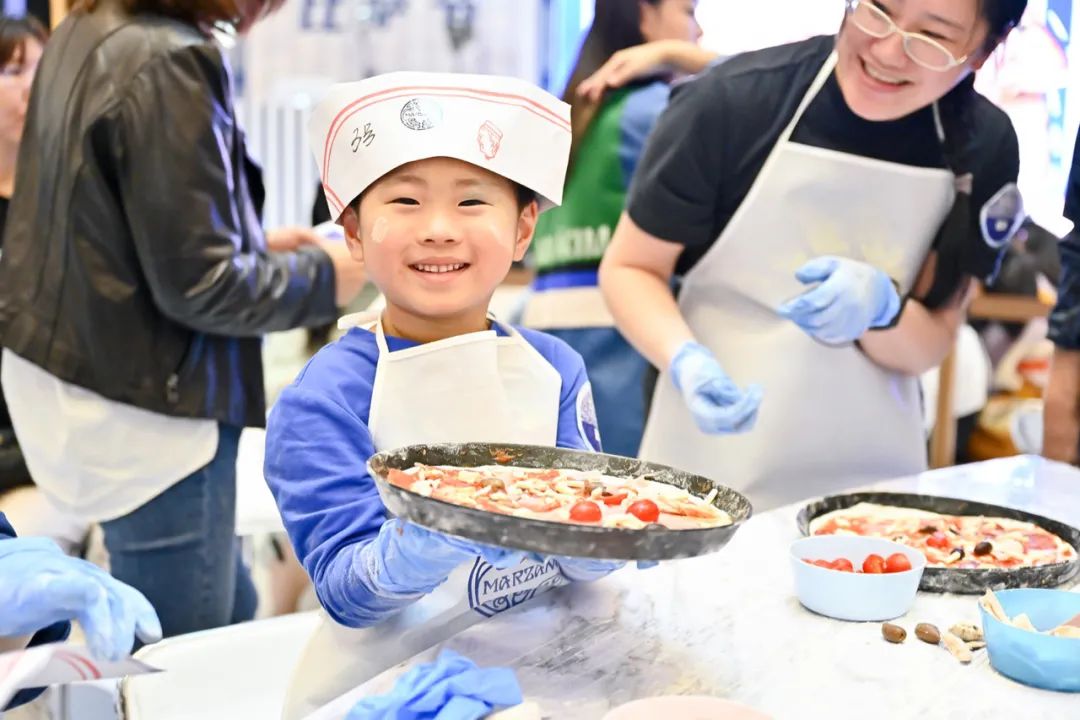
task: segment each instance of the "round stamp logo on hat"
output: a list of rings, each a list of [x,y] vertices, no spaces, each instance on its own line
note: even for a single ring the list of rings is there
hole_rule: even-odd
[[[407,128],[418,131],[431,129],[442,123],[443,113],[441,105],[431,98],[412,98],[402,108],[400,115],[401,122]]]
[[[477,139],[480,152],[484,155],[486,159],[491,160],[498,154],[503,136],[502,131],[490,121],[485,121],[479,129]]]

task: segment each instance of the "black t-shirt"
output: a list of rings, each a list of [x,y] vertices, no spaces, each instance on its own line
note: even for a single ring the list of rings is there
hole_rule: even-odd
[[[27,468],[15,435],[6,400],[0,387],[0,493],[22,486],[28,486],[33,484]],[[0,242],[1,244],[9,206],[9,199],[0,197]]]
[[[676,274],[685,274],[703,257],[744,200],[770,152],[793,116],[835,45],[835,37],[825,36],[733,57],[674,89],[670,103],[651,135],[633,181],[627,207],[633,221],[649,234],[687,247],[677,263]],[[946,168],[945,157],[937,134],[933,110],[928,107],[895,121],[873,122],[862,119],[848,108],[834,74],[809,106],[793,132],[793,142],[896,163],[929,168]],[[971,237],[962,240],[957,264],[967,274],[982,278],[995,272],[1000,251],[985,242],[979,229],[978,210],[1005,186],[1016,181],[1019,165],[1018,141],[1008,116],[976,93],[970,118],[974,125],[967,144],[958,155],[973,176]]]
[[[11,199],[0,196],[0,247],[2,247],[3,238],[10,201]]]
[[[10,199],[0,196],[0,249],[2,249],[3,238],[10,201]],[[0,430],[11,427],[11,422],[6,402],[3,395],[2,389],[0,389]]]
[[[11,421],[6,401],[3,395],[2,388],[0,388],[0,431],[11,428]],[[0,196],[0,248],[2,248],[3,238],[9,206],[10,199]],[[3,438],[0,438],[0,452],[5,441]],[[5,484],[0,479],[0,488]],[[0,461],[0,465],[4,464]]]
[[[1072,166],[1067,186],[1064,215],[1077,226],[1073,230],[1080,233],[1080,132],[1078,132],[1072,162]]]

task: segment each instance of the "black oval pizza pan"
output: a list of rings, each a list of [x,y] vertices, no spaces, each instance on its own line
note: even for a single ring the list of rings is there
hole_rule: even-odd
[[[986,591],[1007,588],[1052,588],[1070,581],[1080,572],[1080,530],[1061,522],[1023,511],[1007,507],[955,498],[904,493],[874,492],[857,492],[826,497],[808,504],[798,513],[797,520],[800,532],[808,536],[811,522],[826,513],[848,508],[860,503],[870,503],[910,508],[951,515],[1000,517],[1032,523],[1057,535],[1078,550],[1078,559],[1065,563],[1013,569],[967,569],[926,567],[919,589],[930,592],[948,592],[962,594],[980,594]]]
[[[745,496],[706,478],[664,466],[623,457],[542,446],[470,443],[414,445],[372,455],[367,465],[383,501],[391,513],[425,527],[481,543],[533,552],[543,555],[622,560],[664,560],[697,556],[721,549],[752,514],[751,504]],[[678,487],[704,499],[714,488],[717,492],[713,505],[731,516],[733,523],[724,527],[677,530],[655,527],[638,530],[606,528],[517,517],[466,507],[423,496],[393,485],[386,479],[390,469],[406,470],[418,464],[470,467],[497,465],[528,468],[598,471],[614,478],[642,477]]]

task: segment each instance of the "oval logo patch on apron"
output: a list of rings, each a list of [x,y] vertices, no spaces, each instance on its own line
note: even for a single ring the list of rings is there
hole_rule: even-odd
[[[566,584],[555,559],[548,559],[543,563],[526,562],[516,567],[499,570],[482,559],[477,557],[468,579],[468,597],[470,608],[486,617],[491,617],[526,602],[542,591]]]

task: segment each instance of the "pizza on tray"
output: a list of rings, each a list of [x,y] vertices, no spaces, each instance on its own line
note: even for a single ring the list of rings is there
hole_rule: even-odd
[[[1032,523],[1004,518],[980,516],[947,515],[916,509],[865,503],[860,503],[851,507],[823,514],[810,523],[811,535],[848,534],[887,538],[919,550],[927,557],[929,567],[975,569],[1010,569],[1071,562],[1077,558],[1076,549],[1057,535]]]
[[[469,468],[418,464],[407,471],[391,469],[387,478],[391,484],[417,494],[463,506],[517,517],[612,528],[641,529],[654,525],[677,530],[719,527],[731,524],[731,517],[713,505],[715,489],[704,500],[674,486],[643,478],[614,478],[595,471],[489,466]]]

